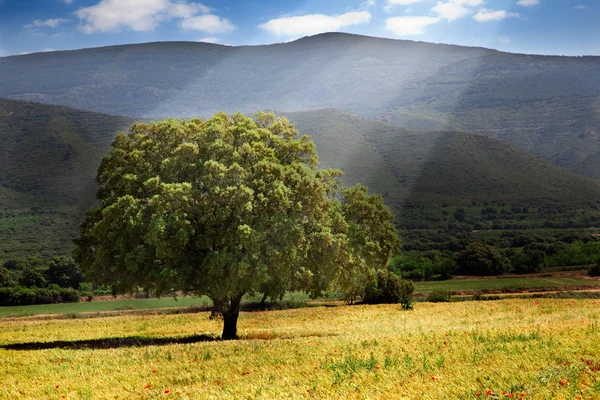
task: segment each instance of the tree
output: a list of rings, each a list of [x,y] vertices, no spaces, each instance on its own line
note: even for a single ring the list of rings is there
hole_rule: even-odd
[[[19,280],[19,285],[25,287],[29,287],[33,286],[41,288],[46,287],[47,282],[43,275],[39,270],[32,267],[26,267],[21,273]]]
[[[4,267],[0,267],[0,288],[3,287],[8,287],[15,286],[16,284],[13,274],[8,269]]]
[[[113,286],[119,292],[133,291],[140,286],[159,295],[177,291],[208,296],[224,320],[222,339],[237,338],[237,323],[242,297],[247,293],[264,293],[274,297],[290,289],[303,289],[314,295],[327,291],[344,277],[362,273],[364,267],[384,267],[399,245],[395,230],[386,230],[387,235],[372,227],[383,222],[391,226],[391,216],[382,203],[374,201],[384,211],[364,215],[364,220],[356,221],[362,212],[340,203],[340,170],[317,169],[318,161],[314,143],[308,136],[301,136],[287,120],[261,113],[250,119],[238,113],[230,117],[222,112],[207,120],[194,119],[189,121],[170,120],[149,124],[135,123],[127,133],[119,133],[113,142],[111,153],[101,162],[97,177],[99,206],[89,210],[74,252],[75,260],[92,281]],[[373,236],[362,239],[355,236],[359,231]]]
[[[48,283],[53,283],[59,285],[60,287],[77,289],[80,283],[84,282],[85,278],[82,273],[78,264],[71,259],[66,257],[55,257],[50,262],[45,274]]]
[[[508,260],[502,256],[499,252],[492,247],[484,243],[479,242],[475,242],[468,245],[464,250],[460,252],[457,258],[457,263],[459,267],[459,272],[464,275],[475,275],[479,276],[494,275],[500,275],[508,268]]]

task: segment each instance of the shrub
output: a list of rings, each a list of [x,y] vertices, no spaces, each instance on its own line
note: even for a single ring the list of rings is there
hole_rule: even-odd
[[[591,276],[600,276],[600,262],[596,264],[589,267],[588,271],[588,275]]]
[[[401,303],[403,309],[408,309],[412,308],[412,295],[414,291],[414,286],[412,282],[403,279],[391,271],[380,270],[377,273],[374,280],[365,287],[364,302],[368,304],[390,304]]]
[[[427,296],[426,301],[431,302],[437,303],[438,302],[450,302],[451,300],[450,292],[446,290],[442,290],[438,289],[433,291]]]
[[[5,288],[0,288],[0,306],[16,306],[40,304],[48,304],[64,302],[79,302],[80,298],[79,292],[73,289],[49,288],[41,288],[33,287],[27,288],[20,286]]]

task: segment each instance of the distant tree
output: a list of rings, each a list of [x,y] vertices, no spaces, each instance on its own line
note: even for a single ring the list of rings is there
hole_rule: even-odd
[[[30,262],[26,260],[12,259],[11,260],[4,261],[3,266],[9,270],[15,271],[20,270],[24,270],[24,269],[32,267]]]
[[[511,259],[511,265],[515,273],[520,274],[540,272],[546,265],[546,256],[544,252],[533,247],[528,246],[524,250],[516,252]]]
[[[453,215],[454,215],[455,220],[456,220],[461,222],[465,220],[465,210],[462,208],[457,208]]]
[[[14,279],[13,274],[8,269],[4,267],[0,267],[0,287],[10,287],[15,285],[16,283]]]
[[[222,339],[237,338],[237,323],[242,295],[261,292],[276,296],[291,288],[307,290],[312,296],[326,292],[337,285],[343,286],[372,269],[386,267],[389,258],[398,250],[398,239],[389,214],[379,196],[367,196],[365,187],[359,187],[340,192],[339,183],[340,171],[328,169],[317,169],[317,155],[314,144],[308,136],[301,136],[286,119],[277,119],[271,114],[257,114],[254,120],[238,114],[231,116],[220,112],[208,120],[174,121],[133,125],[127,133],[119,133],[113,143],[110,155],[103,160],[97,174],[99,206],[89,211],[74,253],[75,259],[92,281],[113,286],[116,292],[131,291],[141,286],[158,294],[179,291],[209,296],[224,320]]]
[[[509,264],[508,260],[501,255],[496,249],[484,243],[475,242],[468,245],[464,250],[460,252],[457,258],[457,262],[460,274],[469,275],[483,276],[490,275],[500,275],[506,270]]]
[[[21,275],[19,279],[19,285],[26,287],[30,287],[35,286],[39,288],[44,288],[47,284],[46,280],[43,275],[41,271],[32,267],[28,267],[21,271]]]
[[[438,271],[441,279],[446,280],[451,278],[458,271],[458,267],[456,262],[452,259],[448,258],[444,258],[439,261],[438,267]]]
[[[79,284],[85,281],[85,277],[81,271],[79,266],[73,259],[65,257],[56,257],[51,260],[45,273],[48,283],[53,283],[65,288],[71,288],[75,289],[79,288]]]
[[[414,290],[414,284],[410,281],[405,280],[394,273],[390,271],[378,270],[370,283],[365,286],[364,302],[368,304],[393,304],[400,303],[404,309],[408,309],[412,308],[412,297]]]

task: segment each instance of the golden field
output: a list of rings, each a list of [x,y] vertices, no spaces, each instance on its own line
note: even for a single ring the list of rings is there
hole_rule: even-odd
[[[209,320],[208,313],[169,315],[144,315],[81,319],[0,319],[0,387],[1,399],[397,399],[600,399],[600,302],[593,300],[512,299],[499,301],[447,303],[417,303],[413,311],[401,311],[397,305],[320,307],[281,311],[242,313],[238,325],[241,340],[228,342],[220,341],[110,348],[101,348],[97,342],[90,342],[90,348],[69,348],[59,343],[50,343],[46,349],[17,350],[8,348],[9,344],[137,337],[168,338],[220,333],[222,321]]]

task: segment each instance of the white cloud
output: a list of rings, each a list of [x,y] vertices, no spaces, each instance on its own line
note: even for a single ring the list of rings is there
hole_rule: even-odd
[[[73,3],[73,0],[62,0],[65,4],[69,5]]]
[[[584,5],[578,5],[574,8],[577,9],[583,10],[588,8]]]
[[[64,19],[58,18],[58,19],[36,20],[34,20],[31,24],[25,25],[25,28],[32,29],[46,27],[55,28],[64,23],[71,21],[68,19]]]
[[[81,21],[80,29],[86,33],[117,31],[124,27],[136,31],[152,31],[161,21],[176,19],[180,19],[180,26],[184,28],[214,33],[218,32],[223,33],[232,31],[236,28],[229,20],[210,14],[211,9],[203,4],[182,0],[101,0],[97,5],[82,8],[75,12]]]
[[[258,26],[276,36],[301,36],[312,35],[325,32],[338,31],[343,28],[348,26],[367,23],[371,20],[371,14],[367,11],[353,11],[341,15],[331,16],[320,14],[313,14],[301,16],[285,17],[270,20]]]
[[[519,0],[517,3],[517,5],[527,7],[534,6],[539,4],[539,0]]]
[[[421,16],[404,16],[400,17],[388,18],[386,21],[385,28],[398,36],[408,36],[421,35],[425,33],[427,27],[440,21],[440,18]]]
[[[362,9],[367,9],[376,5],[376,0],[364,0],[360,7]]]
[[[510,44],[512,41],[510,37],[503,35],[501,35],[497,37],[497,41],[500,43],[505,44]]]
[[[439,1],[431,10],[439,14],[439,16],[451,22],[452,21],[460,19],[475,12],[473,8],[482,5],[484,1],[482,0],[450,0],[445,2]]]
[[[212,44],[219,43],[221,40],[219,38],[215,37],[204,37],[197,40],[199,42],[210,43],[214,43]]]
[[[390,5],[409,5],[417,3],[422,1],[424,0],[387,0],[387,4]]]
[[[421,2],[422,0],[386,0],[386,4],[383,9],[385,13],[391,13],[393,10],[395,6],[407,6]]]
[[[184,29],[201,31],[211,33],[230,33],[236,29],[229,19],[224,19],[212,14],[206,14],[184,19],[179,25]]]
[[[438,2],[437,5],[432,8],[433,11],[437,13],[442,17],[449,21],[453,21],[464,17],[470,14],[473,11],[463,5],[452,2],[445,2],[447,3]]]
[[[502,20],[506,18],[513,17],[520,17],[519,13],[512,13],[505,10],[496,10],[480,9],[478,13],[473,16],[474,19],[479,22],[497,21]]]

